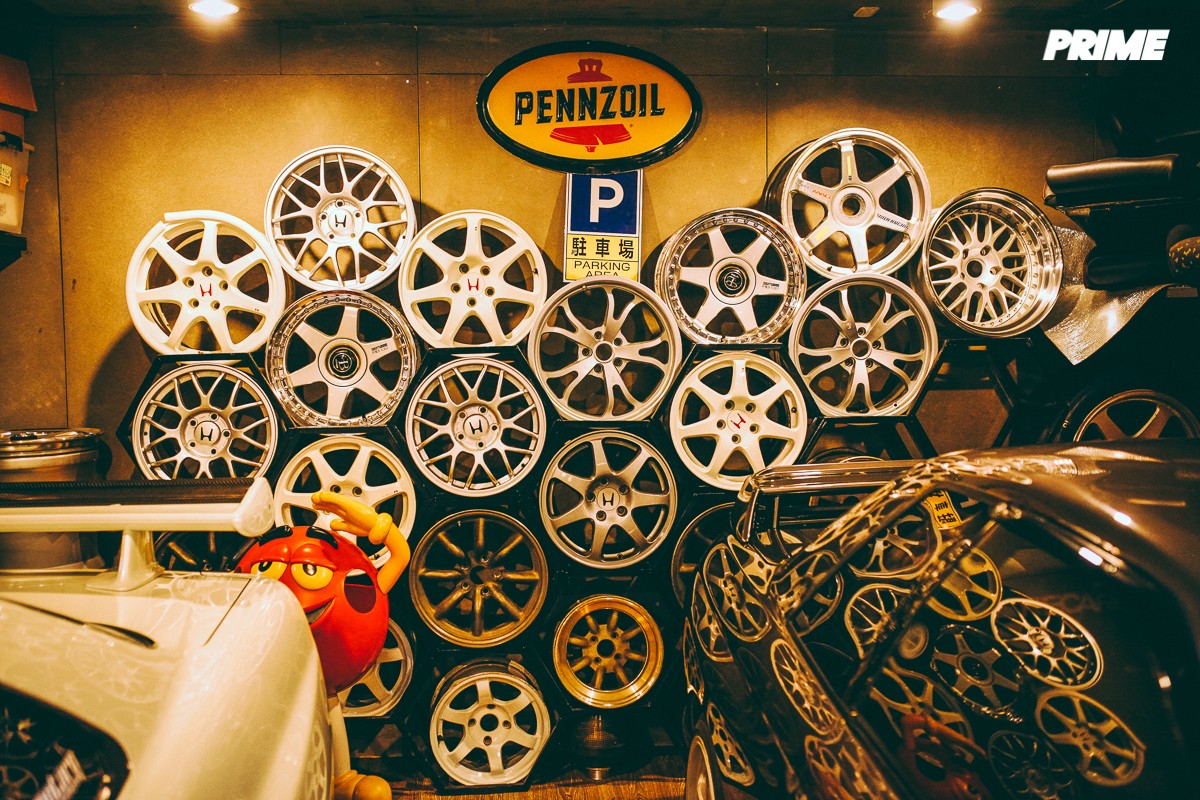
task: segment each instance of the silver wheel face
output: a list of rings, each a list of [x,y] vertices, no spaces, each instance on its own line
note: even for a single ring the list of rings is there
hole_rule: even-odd
[[[770,652],[772,664],[776,679],[803,720],[823,740],[829,741],[838,737],[844,727],[841,716],[833,705],[816,675],[803,662],[799,653],[789,644],[781,639],[773,643]]]
[[[264,237],[240,219],[215,211],[169,213],[148,232],[131,257],[126,280],[126,300],[135,328],[149,347],[162,354],[254,351],[263,346],[287,303],[287,288],[283,272],[270,256]]]
[[[859,657],[863,658],[867,650],[874,645],[889,623],[892,616],[909,592],[894,586],[880,583],[867,585],[858,590],[848,602],[844,614],[846,627],[854,643]]]
[[[750,353],[722,353],[698,363],[683,379],[671,402],[669,424],[678,454],[692,473],[709,484],[722,489],[737,490],[748,476],[767,467],[794,463],[801,453],[807,432],[807,416],[802,393],[796,383],[784,369],[766,357]]]
[[[1050,312],[1061,286],[1063,265],[1061,249],[1054,228],[1043,212],[1020,195],[999,189],[979,189],[960,196],[945,206],[935,221],[924,246],[918,284],[921,294],[951,322],[969,333],[994,337],[1019,335],[1035,327]]]
[[[546,744],[551,733],[549,709],[530,674],[514,662],[498,663],[479,661],[465,664],[448,674],[439,687],[431,715],[430,742],[435,760],[451,779],[468,786],[511,784],[520,782],[529,775]]]
[[[555,407],[568,420],[642,420],[654,414],[663,400],[679,368],[682,346],[679,331],[664,302],[645,287],[628,279],[612,277],[590,277],[564,286],[541,308],[534,321],[528,346],[530,364]]]
[[[402,311],[419,335],[433,347],[447,347],[508,345],[520,343],[528,333],[536,312],[545,302],[548,290],[548,272],[539,248],[524,230],[507,218],[486,211],[470,210],[447,214],[426,225],[415,238],[402,266],[399,293]]]
[[[1118,393],[1100,402],[1085,415],[1070,438],[1077,442],[1134,438],[1154,439],[1161,438],[1200,438],[1200,424],[1185,404],[1170,395],[1149,390],[1130,390]]]
[[[907,715],[921,715],[940,723],[967,739],[972,739],[971,729],[967,718],[955,699],[948,691],[921,674],[901,668],[890,658],[883,667],[878,678],[870,690],[870,697],[880,706],[897,735],[903,737],[902,719]]]
[[[1013,707],[1021,697],[1024,671],[1020,663],[992,637],[976,628],[963,625],[948,625],[941,629],[934,640],[932,666],[937,675],[969,709],[986,716],[1003,719],[1018,719]]]
[[[1016,658],[1030,675],[1051,686],[1076,689],[1086,689],[1096,684],[1103,672],[1103,656],[1095,639],[1085,627],[1072,617],[1048,604],[1022,598],[1010,598],[1001,602],[991,614],[991,627],[996,639]]]
[[[728,779],[743,786],[749,786],[754,783],[755,775],[749,761],[740,745],[733,737],[723,715],[715,705],[708,703],[705,713],[705,721],[709,730],[713,748],[717,757],[717,765],[721,773]]]
[[[680,607],[685,605],[687,590],[692,585],[695,574],[703,557],[718,538],[727,535],[730,531],[730,513],[734,503],[724,503],[715,506],[701,513],[685,526],[679,536],[672,554],[671,567],[671,579],[673,592]]]
[[[609,595],[595,595],[581,600],[570,609],[555,631],[553,643],[553,662],[559,680],[569,694],[589,706],[599,708],[622,708],[639,701],[651,690],[661,674],[664,656],[663,640],[659,628],[645,608],[626,598]]]
[[[928,607],[943,617],[957,621],[971,621],[981,619],[991,613],[999,604],[1002,592],[1001,576],[995,564],[980,550],[972,550],[960,559],[929,595]]]
[[[217,363],[194,362],[177,367],[159,377],[140,400],[132,422],[131,436],[134,459],[141,474],[150,479],[244,478],[256,476],[269,465],[277,447],[279,432],[278,416],[265,391],[245,373],[233,367]]]
[[[738,568],[725,545],[718,545],[707,556],[702,566],[702,575],[716,606],[715,610],[725,625],[737,638],[747,641],[754,641],[766,634],[769,621],[765,608],[752,596],[745,592],[738,578]]]
[[[490,496],[511,487],[528,475],[544,447],[547,422],[546,413],[537,391],[525,376],[511,365],[486,358],[453,359],[429,375],[413,394],[405,422],[407,446],[419,470],[440,489],[462,496]]]
[[[265,214],[265,229],[279,259],[291,277],[311,289],[369,289],[385,282],[395,273],[413,235],[415,220],[413,203],[407,187],[390,166],[372,154],[356,148],[336,146],[319,148],[303,154],[283,169],[269,192]]]
[[[704,215],[676,233],[663,249],[656,265],[656,290],[669,307],[684,334],[696,342],[708,344],[760,344],[777,340],[792,324],[805,292],[805,270],[788,232],[767,215],[748,209],[727,209]]]
[[[416,370],[418,352],[412,331],[390,306],[372,295],[348,291],[327,291],[306,296],[288,308],[271,337],[266,350],[266,375],[290,419],[303,426],[372,426],[386,423],[398,406]]]
[[[1010,796],[1016,800],[1072,800],[1079,795],[1074,783],[1076,773],[1063,757],[1046,741],[1040,737],[1014,731],[1001,731],[992,735],[987,745],[987,757],[998,778]]]
[[[413,671],[413,653],[411,644],[405,633],[394,620],[389,619],[387,635],[384,646],[374,664],[363,677],[341,694],[344,716],[350,718],[373,718],[386,717],[402,698],[411,682]]]
[[[695,695],[700,702],[704,702],[705,688],[703,674],[701,668],[701,663],[696,651],[695,635],[690,626],[690,622],[685,621],[684,628],[684,634],[682,638],[682,653],[685,681],[688,691]]]
[[[570,558],[585,565],[601,568],[618,568],[640,561],[652,553],[667,537],[674,519],[677,500],[675,483],[668,464],[658,451],[644,439],[619,431],[596,431],[569,441],[550,461],[540,486],[539,503],[542,521],[553,542]]]
[[[1140,774],[1144,765],[1146,748],[1129,727],[1109,709],[1085,695],[1069,690],[1053,690],[1040,695],[1035,710],[1035,719],[1041,731],[1088,782],[1105,787],[1119,787],[1133,782]]]
[[[324,490],[345,494],[382,513],[388,513],[407,539],[411,533],[415,517],[415,493],[413,484],[402,462],[390,449],[368,438],[350,435],[328,435],[320,438],[305,446],[288,461],[278,477],[273,495],[275,523],[285,525],[311,525],[330,530],[334,515],[328,512],[318,512],[313,509],[311,499],[314,492]],[[366,537],[359,538],[339,533],[361,548],[377,569],[389,559],[390,553],[386,547],[372,544]]]
[[[732,662],[732,654],[704,589],[697,583],[693,590],[690,612],[690,619],[701,649],[709,659],[719,662]]]
[[[819,288],[806,300],[791,334],[789,353],[816,404],[825,415],[834,417],[902,415],[910,411],[931,373],[939,349],[933,319],[923,302],[907,286],[888,276],[855,276],[829,282]]]
[[[795,240],[804,262],[817,273],[830,278],[854,273],[871,272],[886,274],[899,269],[921,246],[928,225],[931,205],[929,185],[922,167],[910,150],[897,140],[876,130],[846,129],[827,135],[805,146],[795,156],[778,190],[779,213],[785,227]]]

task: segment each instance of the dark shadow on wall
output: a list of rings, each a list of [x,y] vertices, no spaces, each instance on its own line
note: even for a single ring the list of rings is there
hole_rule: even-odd
[[[133,326],[129,325],[121,337],[104,357],[95,373],[95,378],[89,388],[85,407],[82,411],[82,425],[100,428],[104,433],[104,442],[112,449],[113,459],[108,478],[118,480],[139,476],[125,447],[118,438],[118,429],[124,416],[137,397],[140,384],[128,384],[112,380],[112,376],[140,374],[145,377],[156,354],[145,345]],[[78,411],[74,416],[79,419]]]

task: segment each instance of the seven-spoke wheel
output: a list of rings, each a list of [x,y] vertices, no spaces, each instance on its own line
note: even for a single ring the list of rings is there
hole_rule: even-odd
[[[657,625],[644,607],[628,599],[610,595],[595,595],[581,600],[570,609],[555,631],[553,642],[553,663],[559,679],[569,694],[589,706],[600,708],[621,708],[637,702],[649,692],[661,674],[664,655],[662,636]]]

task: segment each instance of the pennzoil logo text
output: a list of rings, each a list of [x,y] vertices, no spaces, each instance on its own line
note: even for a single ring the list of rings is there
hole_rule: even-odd
[[[663,115],[667,110],[659,105],[659,84],[637,84],[594,86],[589,88],[547,89],[515,93],[515,125],[523,125],[526,116],[534,114],[536,124],[569,121],[628,119],[632,118]]]
[[[1139,29],[1127,33],[1123,30],[1113,29],[1090,30],[1084,29],[1067,30],[1056,29],[1050,31],[1043,57],[1045,61],[1056,60],[1059,54],[1065,52],[1067,61],[1163,61],[1170,29]]]

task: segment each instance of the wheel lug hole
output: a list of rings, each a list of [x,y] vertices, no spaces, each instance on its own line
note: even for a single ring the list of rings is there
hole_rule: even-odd
[[[512,725],[511,721],[506,720],[502,722],[502,726],[506,729],[511,729]]]
[[[752,413],[755,411],[756,407],[754,403],[748,403],[745,409],[747,413]]]
[[[614,346],[621,346],[625,343],[621,337],[616,337],[613,342]]]
[[[342,489],[340,485],[336,485],[332,486],[332,491],[335,493],[341,493]]]
[[[353,494],[360,497],[363,493],[362,487],[355,486],[352,490]]]
[[[624,506],[620,506],[617,510],[618,516],[624,516],[628,514],[628,509]]]
[[[740,442],[740,435],[736,434],[732,435],[732,440],[735,444]]]
[[[462,263],[459,268],[460,272],[464,274],[468,272],[470,268],[466,263]]]
[[[593,369],[592,371],[597,374],[599,374],[602,372],[602,368],[600,365],[596,365]]]
[[[584,357],[586,357],[591,356],[592,352],[593,351],[589,348],[583,348],[581,352]]]
[[[484,744],[487,745],[491,745],[493,740],[491,736],[485,736],[483,740]]]
[[[456,292],[460,291],[460,288],[459,284],[455,283],[451,286],[451,292]]]
[[[224,438],[229,438],[232,436],[231,435],[230,431],[224,431],[223,434]]]
[[[597,519],[603,521],[607,518],[606,512],[602,511],[598,511],[596,515]]]
[[[585,496],[587,501],[592,503],[595,499],[595,495],[592,493],[587,493]]]
[[[759,430],[759,426],[756,424],[751,424],[749,429],[751,433],[757,433]]]
[[[213,272],[212,268],[206,265],[202,270],[203,275],[207,277],[212,276]]]
[[[595,339],[598,341],[602,339],[602,331],[598,330],[593,333]]]
[[[344,206],[344,201],[339,199],[335,201],[335,205],[340,208],[340,207]]]
[[[189,305],[193,308],[197,308],[199,305],[199,300],[193,298],[189,301]]]
[[[184,279],[184,284],[186,287],[190,287],[194,285],[194,280],[189,277]]]
[[[470,718],[468,722],[468,727],[473,727],[476,725],[476,721],[474,718]]]
[[[211,306],[214,309],[219,309],[221,304],[217,301],[212,301]]]
[[[474,298],[469,298],[467,302],[468,307],[472,307],[476,305],[476,299]]]
[[[485,276],[489,275],[490,273],[490,267],[486,266],[484,266],[481,270],[481,274]]]
[[[724,429],[725,427],[725,422],[722,420],[718,420],[716,423],[716,427],[719,429]]]
[[[495,290],[491,287],[487,287],[485,290],[485,295],[491,297],[489,296],[494,296],[495,292]]]

